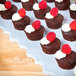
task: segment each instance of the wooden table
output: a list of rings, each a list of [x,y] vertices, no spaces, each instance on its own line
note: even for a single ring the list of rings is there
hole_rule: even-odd
[[[9,39],[9,35],[4,34],[2,30],[0,28],[0,76],[44,76],[42,69],[42,66],[35,64],[33,59],[26,56],[26,50],[19,48],[18,43],[15,42],[11,42]]]

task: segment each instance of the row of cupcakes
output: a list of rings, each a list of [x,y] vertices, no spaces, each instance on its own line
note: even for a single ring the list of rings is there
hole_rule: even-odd
[[[36,18],[39,19],[45,19],[46,12],[47,13],[52,9],[46,4],[48,3],[44,0],[39,3],[38,4],[37,0],[29,0],[31,1],[25,0],[21,0],[22,2],[23,8],[26,10],[33,10],[34,13]],[[76,19],[76,3],[73,3],[75,4],[71,4],[69,7],[69,10],[71,18]],[[16,6],[15,8],[12,4],[12,7],[9,3],[8,8],[7,7],[3,7],[4,4],[1,4],[0,2],[0,12],[5,11],[7,14],[6,9],[11,9],[9,10],[14,9],[16,9]],[[53,18],[55,17],[50,16]],[[64,0],[66,1],[68,0]],[[65,4],[65,6],[66,6],[66,5]],[[62,7],[63,7],[63,6],[62,5]],[[57,8],[58,8],[58,7],[57,6]],[[4,13],[4,15],[5,15],[5,14]],[[49,15],[50,15],[50,14],[49,13]]]
[[[76,52],[74,52],[68,44],[64,44],[61,48],[61,43],[59,39],[57,38],[55,33],[53,32],[49,32],[46,37],[43,37],[40,42],[40,44],[44,53],[49,55],[54,54],[56,60],[60,68],[65,69],[69,69],[67,70],[72,69],[76,66]]]
[[[40,2],[39,4],[37,0],[21,0],[23,8],[25,8],[26,10],[30,11],[30,10],[34,10],[34,13],[35,13],[36,18],[41,19],[41,18],[38,18],[38,16],[36,15],[36,13],[41,16],[43,14],[45,15],[45,13],[49,12],[50,8],[47,6],[47,2],[45,2],[45,0],[43,2]],[[59,10],[66,10],[69,9],[71,18],[76,19],[76,3],[75,4],[72,4],[70,3],[70,0],[55,0],[55,5]],[[51,2],[52,0],[50,0]],[[44,13],[44,11],[46,12]],[[35,4],[35,3],[37,3]],[[43,13],[41,14],[41,13]],[[46,0],[47,1],[47,0]],[[54,0],[53,0],[54,1]],[[71,5],[70,5],[71,4]],[[40,14],[39,14],[40,13]]]
[[[47,2],[55,2],[55,5],[59,10],[67,10],[69,8],[70,5],[70,0],[46,0]],[[29,3],[32,3],[30,4],[31,7],[31,4],[32,4],[32,7],[34,2],[36,2],[37,0],[21,0],[21,1],[20,0],[12,0],[16,2],[22,2],[23,7],[27,8],[27,5],[29,5]],[[28,7],[28,10],[30,10],[30,8]],[[31,1],[31,2],[30,2]],[[29,2],[29,3],[28,3]]]
[[[43,37],[44,31],[45,30],[40,21],[38,20],[37,20],[30,25],[30,19],[27,15],[26,17],[26,13],[25,9],[21,8],[23,9],[21,9],[16,13],[14,13],[12,17],[12,21],[14,25],[14,27],[18,30],[25,30],[26,33],[28,38],[31,40],[37,40],[41,39]],[[62,31],[61,29],[64,39],[65,39],[69,41],[76,41],[76,21],[73,21],[69,24],[67,23],[62,26]],[[49,24],[51,28],[52,27],[54,29],[60,27],[62,24],[63,16],[59,14],[59,16],[51,21],[50,19],[50,21],[46,19],[46,23],[47,21],[48,23],[47,27]],[[57,10],[57,8],[53,8],[51,11],[55,9]],[[59,18],[61,21],[62,22],[58,22]],[[33,39],[32,38],[33,36]]]
[[[44,19],[46,14],[47,13],[52,9],[48,6],[46,1],[44,0],[39,3],[35,3],[33,6],[33,10],[36,18],[39,19]],[[70,16],[72,19],[76,19],[76,3],[71,4],[69,7],[68,7],[70,15]],[[63,4],[66,8],[67,4],[66,5]],[[60,9],[57,7],[56,5],[57,9]],[[66,1],[68,0],[64,0]],[[66,2],[65,1],[65,3],[66,3]],[[59,4],[59,6],[60,6],[60,5]],[[63,7],[63,6],[62,5],[62,7]]]

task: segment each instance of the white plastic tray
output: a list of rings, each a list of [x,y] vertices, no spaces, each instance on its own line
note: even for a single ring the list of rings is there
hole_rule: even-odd
[[[43,67],[43,71],[46,73],[47,72],[51,73],[52,71],[54,75],[57,76],[73,76],[73,70],[64,70],[60,68],[59,67],[57,64],[57,63],[55,59],[54,55],[48,55],[43,52],[40,45],[40,41],[32,41],[28,40],[24,32],[23,31],[19,31],[15,29],[13,25],[11,20],[5,20],[0,17],[0,28],[3,29],[5,33],[10,35],[10,39],[11,41],[15,41],[19,43],[20,47],[23,48],[27,49],[27,56],[34,58],[36,63],[39,64],[41,64]],[[64,40],[63,35],[62,37],[61,29],[54,30],[47,28],[46,24],[44,20],[41,20],[42,25],[46,28],[45,37],[48,32],[53,32],[51,31],[55,32],[57,37],[61,40],[62,44],[63,44],[67,43],[71,46],[72,50],[76,51],[76,40],[75,42],[71,42]],[[68,10],[66,11],[59,11],[59,13],[61,13],[64,17],[65,18],[63,24],[66,23],[70,23],[73,19],[70,18],[69,11]],[[26,15],[27,14],[31,19],[31,22],[35,21],[36,19],[34,15],[33,11],[27,11]],[[16,5],[19,9],[22,8],[21,3],[16,3],[11,1],[12,3]],[[51,8],[55,7],[54,3],[48,3],[48,4]]]

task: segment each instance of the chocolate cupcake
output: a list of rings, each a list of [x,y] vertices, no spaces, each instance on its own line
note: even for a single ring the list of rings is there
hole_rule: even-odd
[[[76,21],[73,21],[69,24],[64,24],[62,27],[62,31],[61,29],[64,39],[65,39],[69,41],[76,41]]]
[[[48,28],[55,29],[57,29],[61,27],[62,25],[62,24],[64,17],[60,14],[58,14],[58,10],[55,6],[50,12],[46,13],[45,18],[46,23]]]
[[[21,2],[21,0],[12,0],[15,2]]]
[[[14,25],[15,29],[20,30],[24,30],[26,26],[30,24],[30,19],[27,15],[26,17],[26,13],[25,8],[24,10],[23,8],[19,10],[18,13],[14,13],[12,17],[12,21]]]
[[[0,0],[0,3],[4,4],[6,0]]]
[[[65,10],[69,9],[70,4],[70,0],[55,0],[55,6],[60,10]]]
[[[5,4],[0,4],[1,8],[0,9],[0,13],[2,18],[8,20],[8,19],[12,19],[12,16],[15,12],[16,14],[17,8],[14,4],[13,6],[10,1],[6,1]]]
[[[25,32],[28,39],[35,41],[36,40],[40,40],[43,36],[45,30],[43,26],[42,26],[40,21],[38,20],[36,20],[36,21],[31,24],[33,25],[27,25],[24,31]]]
[[[72,19],[76,19],[76,4],[71,4],[69,9],[70,15],[70,16]]]
[[[76,63],[76,52],[72,51],[70,46],[68,44],[64,44],[62,47],[62,49],[56,52],[55,55],[56,60],[60,68],[65,69],[73,69],[75,67]]]
[[[60,40],[57,38],[56,39],[56,34],[53,32],[51,32],[47,34],[47,36],[42,38],[40,42],[40,44],[44,53],[49,54],[53,54],[57,52],[60,48],[61,44]]]
[[[21,0],[23,8],[27,10],[28,11],[34,10],[33,9],[33,5],[36,1],[37,3],[37,0]]]
[[[38,5],[38,3],[35,3],[33,6],[33,10],[34,14],[37,19],[45,19],[45,17],[46,13],[50,11],[51,9],[48,5],[47,7],[47,2],[45,0],[41,1]]]
[[[45,0],[48,2],[54,2],[56,0]]]

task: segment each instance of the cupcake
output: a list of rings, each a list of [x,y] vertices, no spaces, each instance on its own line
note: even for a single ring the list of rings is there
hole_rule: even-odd
[[[8,19],[6,20],[11,19],[12,19],[12,16],[15,12],[16,14],[17,8],[14,4],[13,6],[10,1],[6,1],[5,4],[0,4],[1,8],[0,6],[0,11],[1,17],[4,19]]]
[[[58,14],[58,10],[55,6],[52,10],[51,8],[51,11],[47,13],[46,12],[45,19],[46,23],[48,28],[55,29],[57,29],[61,27],[62,25],[62,24],[64,17],[60,14]]]
[[[70,46],[68,44],[64,44],[61,49],[62,50],[60,50],[55,53],[55,57],[58,64],[60,68],[65,69],[73,69],[75,67],[76,63],[76,52],[72,51]]]
[[[67,10],[69,8],[70,4],[70,0],[55,0],[55,6],[60,10]]]
[[[44,53],[49,54],[53,54],[57,52],[60,48],[61,44],[60,40],[57,38],[56,39],[56,34],[53,32],[49,32],[46,37],[43,37],[40,42],[40,44]]]
[[[54,0],[45,0],[48,2],[54,2]]]
[[[36,18],[39,19],[45,19],[45,17],[46,13],[50,11],[51,9],[48,5],[47,7],[47,2],[44,0],[42,1],[38,4],[39,3],[35,3],[33,6],[33,11],[35,15]]]
[[[12,21],[14,25],[15,29],[20,30],[24,30],[25,27],[30,24],[30,19],[27,15],[26,17],[26,13],[25,8],[24,10],[23,8],[19,10],[18,13],[14,13],[12,17]]]
[[[21,0],[23,8],[27,10],[28,11],[34,10],[33,9],[33,5],[36,1],[37,3],[37,0]]]
[[[76,67],[75,65],[74,72],[74,76],[76,76]]]
[[[25,29],[24,30],[25,33],[28,39],[31,40],[35,41],[36,40],[40,40],[43,36],[45,30],[43,26],[42,26],[40,21],[38,20],[36,20],[36,21],[31,24],[33,25],[27,25]]]
[[[62,34],[64,38],[65,39],[69,41],[76,41],[76,21],[73,21],[69,24],[67,23],[63,25],[61,30],[62,32]]]
[[[70,16],[72,19],[76,19],[76,4],[71,4],[69,9],[70,15]]]
[[[21,0],[12,0],[15,2],[21,2]]]
[[[0,0],[0,3],[4,4],[6,0]]]

